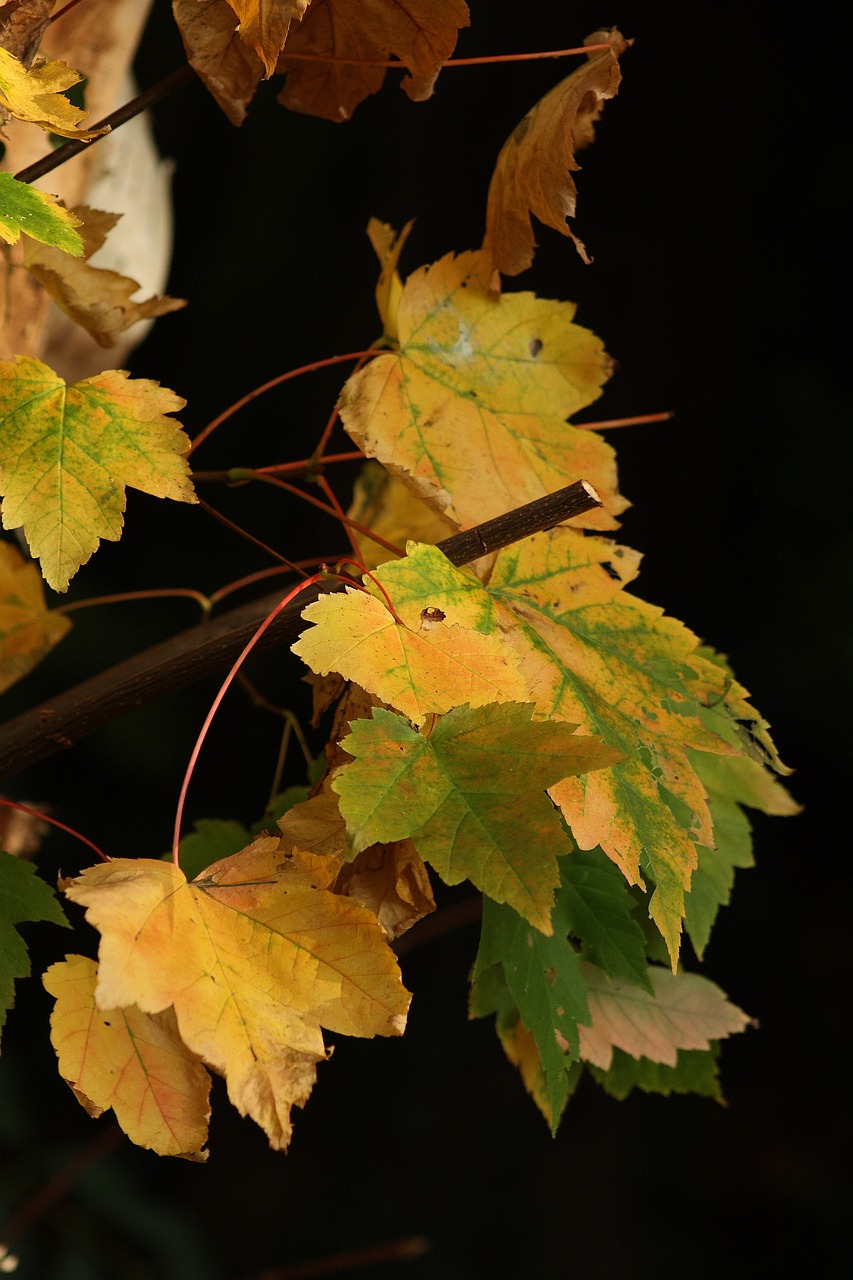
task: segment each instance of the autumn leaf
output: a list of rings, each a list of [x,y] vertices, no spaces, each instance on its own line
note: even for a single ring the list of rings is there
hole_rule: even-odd
[[[587,527],[610,528],[627,503],[618,494],[613,451],[597,433],[568,425],[564,419],[596,400],[612,366],[600,342],[590,331],[573,324],[574,306],[540,299],[527,292],[494,297],[482,280],[482,257],[469,253],[457,258],[451,255],[415,272],[406,280],[397,314],[400,350],[380,355],[347,381],[339,406],[346,430],[367,455],[376,458],[434,509],[466,528],[585,477],[603,497],[605,508],[578,518]]]
[[[83,259],[75,259],[55,248],[41,247],[31,243],[25,245],[24,264],[31,274],[70,318],[85,329],[102,348],[115,345],[121,333],[139,320],[152,319],[182,308],[187,304],[183,299],[156,296],[137,302],[131,300],[141,287],[137,281],[110,270],[92,266],[87,260],[102,247],[109,232],[121,216],[82,206],[73,211],[75,222],[82,229]]]
[[[647,1093],[654,1093],[664,1095],[692,1093],[723,1102],[719,1078],[716,1049],[713,1045],[709,1051],[681,1050],[677,1052],[675,1065],[668,1065],[645,1058],[635,1058],[615,1048],[610,1067],[606,1072],[593,1065],[589,1066],[590,1073],[611,1097],[622,1101],[635,1087]]]
[[[51,1017],[51,1041],[58,1057],[60,1074],[68,1082],[81,1105],[95,1118],[111,1107],[122,1130],[134,1143],[163,1155],[180,1156],[197,1161],[208,1158],[204,1146],[208,1130],[210,1078],[199,1058],[186,1047],[178,1032],[174,1011],[170,1008],[150,1015],[133,1006],[102,1010],[95,1002],[97,965],[85,956],[71,955],[50,967],[43,976],[43,984],[56,1001]]]
[[[586,851],[578,849],[560,863],[561,882],[558,899],[568,932],[579,940],[583,958],[597,965],[611,978],[628,981],[650,990],[643,935],[632,914],[634,904],[624,878],[614,864],[598,849]]]
[[[24,558],[14,546],[7,542],[0,542],[0,693],[35,667],[50,649],[60,641],[71,627],[69,618],[46,608],[42,583],[35,565]]]
[[[25,66],[29,66],[38,49],[43,35],[51,20],[51,10],[54,6],[54,0],[7,0],[0,12],[0,46],[21,61]]]
[[[0,173],[0,236],[8,245],[17,243],[22,233],[45,245],[55,246],[54,251],[79,256],[84,252],[83,241],[75,228],[80,225],[79,220],[56,202],[56,197],[40,191],[6,173]]]
[[[355,720],[340,747],[356,759],[332,780],[355,852],[375,843],[411,838],[418,851],[449,885],[467,879],[497,902],[507,903],[540,931],[549,934],[553,891],[558,879],[557,858],[571,851],[571,845],[544,791],[555,779],[601,766],[613,757],[596,739],[575,737],[571,724],[531,722],[532,707],[514,703],[501,703],[475,709],[457,708],[439,720],[428,736],[419,734],[394,713],[375,708],[371,720]]]
[[[173,13],[180,31],[188,61],[233,125],[239,126],[246,117],[246,109],[253,96],[265,68],[259,57],[245,42],[238,31],[235,9],[225,0],[172,0]]]
[[[409,72],[401,84],[410,98],[418,102],[430,96],[439,71],[455,47],[458,30],[469,23],[468,8],[462,0],[314,0],[300,26],[292,29],[277,69],[287,73],[287,80],[278,100],[288,108],[338,122],[349,119],[358,104],[381,88],[387,69],[374,65],[349,65],[331,59],[349,59],[369,64],[396,57]],[[292,54],[308,56],[312,61],[297,61]]]
[[[608,43],[610,49],[589,53],[587,62],[549,92],[521,121],[500,152],[489,189],[483,250],[491,273],[517,275],[532,264],[535,246],[531,216],[571,238],[585,262],[590,262],[584,246],[565,221],[575,214],[577,192],[571,173],[579,169],[574,153],[594,140],[594,126],[606,100],[616,95],[621,77],[618,58],[630,45],[614,27],[610,32],[597,31],[587,39],[586,44]],[[499,288],[499,280],[490,276],[490,282]]]
[[[180,1035],[189,1049],[226,1078],[232,1103],[264,1128],[273,1147],[286,1148],[291,1130],[290,1107],[304,1104],[313,1081],[314,1065],[326,1057],[320,1027],[356,1036],[401,1035],[409,1002],[393,955],[373,914],[328,890],[338,868],[334,860],[282,849],[277,837],[262,837],[238,854],[213,865],[192,883],[172,864],[148,860],[121,860],[87,869],[66,889],[67,897],[87,907],[87,918],[101,933],[96,1003],[100,1009],[134,1006],[153,1015],[173,1005]]]
[[[37,124],[41,128],[64,137],[88,140],[108,132],[107,126],[89,130],[78,128],[87,112],[73,106],[62,92],[82,80],[81,74],[60,61],[38,61],[29,70],[7,50],[0,48],[0,124],[5,115]]]
[[[581,1058],[606,1072],[611,1068],[614,1048],[633,1056],[676,1067],[680,1050],[709,1050],[712,1042],[744,1030],[750,1020],[745,1013],[729,1002],[716,985],[700,975],[680,972],[676,974],[655,966],[648,968],[653,994],[634,985],[609,979],[595,966],[585,963],[583,967],[592,1022],[590,1027],[579,1027]]]
[[[255,51],[264,64],[266,76],[270,76],[276,68],[277,58],[287,39],[291,21],[301,19],[312,0],[227,0],[239,21],[239,32],[241,39]]]
[[[440,617],[435,620],[426,608],[415,631],[396,620],[385,604],[367,593],[349,588],[343,593],[325,594],[303,611],[302,618],[312,624],[291,648],[318,675],[334,671],[355,682],[420,726],[430,714],[442,714],[463,703],[473,707],[501,701],[519,701],[525,697],[525,684],[500,638],[457,626],[448,627]]]
[[[393,476],[378,463],[372,461],[365,464],[354,485],[353,498],[347,513],[350,518],[401,548],[410,540],[419,543],[436,543],[454,533],[457,526],[415,496],[400,479]],[[352,529],[359,551],[359,559],[366,569],[372,569],[394,557],[394,553],[371,538]]]
[[[398,235],[390,225],[371,217],[366,231],[380,264],[380,273],[376,287],[377,308],[383,324],[383,336],[391,343],[398,344],[397,314],[402,294],[403,285],[397,269],[400,256],[414,224],[413,220],[409,221]]]
[[[196,502],[184,456],[190,443],[174,421],[165,415],[181,408],[185,402],[172,392],[147,379],[131,379],[122,371],[108,371],[69,386],[38,359],[19,357],[13,362],[0,362],[0,489],[3,495],[3,526],[9,530],[23,526],[32,554],[41,560],[43,576],[56,591],[65,591],[74,572],[91,557],[102,537],[116,542],[122,532],[126,485],[156,496],[188,502]]]
[[[15,926],[26,923],[46,921],[68,927],[68,923],[54,893],[45,882],[39,878],[33,865],[0,850],[0,1032],[4,1026],[7,1014],[14,1002],[14,983],[16,979],[28,977],[31,971],[27,948]]]

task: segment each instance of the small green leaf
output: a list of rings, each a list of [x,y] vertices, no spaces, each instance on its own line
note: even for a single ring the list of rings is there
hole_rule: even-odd
[[[561,885],[558,897],[563,906],[569,925],[569,932],[581,941],[583,958],[597,965],[613,978],[632,982],[651,991],[647,968],[643,933],[633,916],[634,902],[623,874],[598,848],[587,851],[578,850],[560,863]]]
[[[0,238],[11,244],[16,244],[22,233],[43,244],[57,248],[77,257],[82,256],[84,249],[83,240],[75,229],[80,223],[78,219],[56,202],[56,197],[40,191],[6,173],[0,173]]]
[[[709,1050],[679,1050],[675,1067],[642,1058],[636,1059],[618,1049],[614,1050],[612,1065],[607,1072],[593,1066],[589,1067],[591,1074],[610,1096],[622,1101],[635,1088],[668,1096],[672,1093],[692,1093],[722,1101],[718,1070],[716,1045]]]
[[[68,927],[68,923],[52,889],[40,878],[31,864],[0,850],[0,1031],[4,1025],[7,1013],[14,1003],[14,981],[19,978],[28,977],[31,971],[26,945],[14,926],[24,923],[45,921]]]

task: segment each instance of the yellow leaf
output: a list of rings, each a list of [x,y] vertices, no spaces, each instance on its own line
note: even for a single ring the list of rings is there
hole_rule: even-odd
[[[57,612],[46,610],[42,583],[35,565],[25,559],[17,549],[8,542],[0,542],[0,693],[35,667],[49,650],[62,639],[71,626],[70,620]]]
[[[179,1035],[173,1009],[167,1008],[155,1014],[144,1013],[132,1005],[121,1008],[100,1008],[95,1001],[97,966],[87,957],[72,955],[50,967],[43,977],[44,987],[57,999],[51,1018],[51,1040],[59,1060],[59,1071],[89,1114],[96,1117],[111,1107],[121,1128],[134,1143],[163,1155],[181,1156],[194,1160],[206,1160],[207,1152],[203,1150],[208,1131],[210,1078],[199,1058],[188,1049]]]
[[[87,112],[73,106],[62,92],[82,80],[81,74],[59,61],[40,61],[28,70],[18,59],[0,47],[0,108],[15,118],[34,123],[46,130],[65,137],[87,140],[107,132],[107,127],[86,130],[78,127]]]
[[[398,235],[390,225],[371,217],[368,224],[367,233],[380,264],[380,274],[376,289],[376,300],[385,338],[394,343],[398,342],[397,314],[403,287],[397,268],[400,255],[414,224],[411,219]]]
[[[292,19],[301,19],[312,0],[227,0],[239,20],[239,33],[242,40],[253,48],[264,64],[267,78],[276,70],[276,61],[287,39]]]
[[[323,887],[338,870],[335,862],[295,851],[283,852],[278,838],[262,837],[242,852],[213,865],[191,884],[173,864],[150,860],[120,860],[87,869],[65,889],[68,897],[87,907],[87,918],[101,933],[96,1000],[100,1008],[136,1005],[153,1014],[173,1005],[181,1038],[192,1051],[225,1077],[232,1103],[264,1128],[273,1147],[286,1148],[291,1130],[290,1107],[302,1104],[310,1091],[314,1064],[326,1057],[320,1027],[356,1036],[399,1035],[403,1031],[410,997],[402,985],[396,961],[373,914]]]
[[[626,504],[618,493],[613,449],[594,432],[570,426],[565,419],[596,400],[612,366],[598,338],[573,322],[575,306],[520,293],[496,296],[483,283],[481,255],[468,253],[456,259],[451,255],[412,274],[405,283],[397,317],[401,345],[398,352],[380,355],[346,382],[340,406],[344,425],[357,444],[402,479],[430,506],[463,527],[469,527],[585,477],[603,497],[605,508],[579,518],[585,527],[610,528]]]
[[[137,281],[113,271],[92,266],[87,260],[103,246],[107,234],[122,216],[82,206],[72,211],[84,243],[83,258],[76,258],[56,248],[36,244],[30,240],[25,245],[24,264],[31,274],[53,298],[59,307],[75,322],[87,330],[100,346],[109,347],[115,344],[122,332],[137,321],[155,318],[186,306],[185,300],[165,296],[134,302],[132,297],[141,288]]]
[[[247,104],[251,101],[265,68],[255,52],[248,47],[238,32],[235,11],[227,0],[172,0],[173,12],[181,34],[188,60],[231,122],[238,126],[245,120]]]
[[[576,212],[576,187],[570,173],[580,168],[574,158],[576,151],[594,140],[594,125],[602,110],[604,101],[615,96],[621,80],[618,57],[630,45],[615,28],[608,32],[595,32],[585,43],[609,43],[610,48],[588,54],[589,61],[560,83],[532,108],[514,131],[499,154],[488,195],[485,237],[483,247],[491,272],[516,275],[531,265],[535,247],[530,215],[572,239],[585,263],[590,261],[584,246],[565,221]],[[493,287],[499,287],[499,280],[489,279]]]
[[[410,540],[419,543],[436,543],[454,533],[457,526],[417,497],[403,482],[377,463],[367,462],[355,483],[352,502],[347,513],[350,518],[403,549]],[[395,557],[393,553],[372,539],[353,529],[362,564],[369,570]]]
[[[277,69],[287,73],[287,81],[278,99],[284,106],[336,122],[347,120],[361,101],[381,88],[387,70],[379,64],[394,55],[409,71],[401,86],[415,102],[430,97],[440,68],[453,52],[459,28],[469,25],[469,13],[463,0],[336,0],[314,0],[300,26],[292,28]],[[287,58],[289,54],[310,55],[310,62]],[[363,65],[334,62],[334,58],[347,58]]]
[[[41,560],[44,578],[57,591],[65,591],[73,574],[93,554],[101,538],[118,541],[122,530],[127,484],[154,496],[196,502],[184,455],[190,443],[175,421],[165,415],[183,407],[183,399],[148,379],[131,379],[122,371],[108,371],[69,385],[39,360],[20,356],[13,362],[0,362],[0,491],[3,495],[3,526],[9,530],[23,526],[31,552]]]
[[[396,621],[384,603],[363,592],[349,589],[344,593],[323,595],[303,611],[303,618],[314,625],[303,633],[291,649],[319,674],[334,670],[353,680],[420,726],[431,712],[441,714],[463,704],[478,708],[488,703],[524,700],[525,685],[502,639],[458,626],[445,626],[442,615],[434,619],[428,606],[423,609],[415,631]]]

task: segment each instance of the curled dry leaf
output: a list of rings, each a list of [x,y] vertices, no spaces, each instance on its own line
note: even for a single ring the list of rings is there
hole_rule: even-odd
[[[277,57],[285,45],[292,20],[302,18],[312,0],[227,0],[239,21],[239,33],[242,40],[253,49],[263,62],[267,78],[275,71]]]
[[[22,62],[24,66],[29,67],[38,50],[42,38],[51,18],[51,11],[55,6],[55,0],[7,0],[0,12],[0,46]]]
[[[188,60],[232,124],[240,126],[245,118],[247,109],[265,69],[260,57],[245,41],[238,32],[235,10],[226,0],[172,0],[173,13],[181,34]]]
[[[387,69],[380,65],[346,65],[345,58],[364,63],[383,63],[393,56],[410,72],[401,85],[412,100],[419,101],[430,97],[438,72],[454,50],[459,29],[468,25],[469,13],[463,0],[341,0],[314,0],[301,25],[292,29],[277,69],[287,73],[287,81],[278,99],[285,107],[337,122],[348,120],[359,103],[381,88]],[[299,61],[288,54],[304,55],[311,61]]]
[[[499,274],[516,275],[532,264],[535,245],[530,215],[572,239],[585,263],[590,261],[583,244],[565,222],[576,213],[576,188],[571,172],[579,169],[574,153],[593,141],[595,124],[606,100],[616,95],[621,77],[618,58],[631,44],[615,29],[588,36],[587,44],[608,42],[611,48],[588,54],[589,61],[558,85],[531,109],[514,131],[499,154],[488,195],[484,252],[490,265],[492,287],[499,288]]]

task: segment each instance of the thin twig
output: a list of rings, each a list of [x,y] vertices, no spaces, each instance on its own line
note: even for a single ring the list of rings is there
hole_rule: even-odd
[[[431,1241],[423,1236],[409,1236],[381,1245],[349,1250],[319,1258],[310,1259],[266,1270],[245,1280],[307,1280],[376,1265],[385,1262],[408,1260],[423,1256],[431,1247]]]

